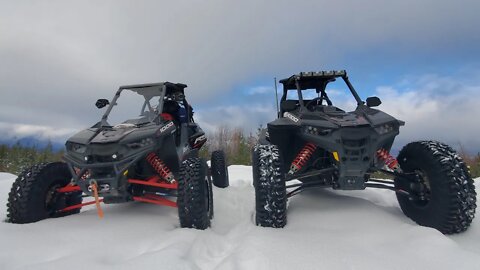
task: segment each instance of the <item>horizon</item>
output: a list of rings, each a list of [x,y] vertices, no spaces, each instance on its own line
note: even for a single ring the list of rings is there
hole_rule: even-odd
[[[454,1],[407,1],[388,3],[372,0],[362,2],[338,1],[333,5],[325,1],[298,1],[293,5],[287,1],[246,1],[230,3],[215,1],[181,1],[173,3],[160,3],[153,1],[137,1],[134,6],[128,1],[107,1],[100,5],[87,1],[65,3],[61,1],[37,2],[16,2],[0,1],[0,37],[0,59],[3,64],[0,68],[0,136],[3,141],[30,138],[62,144],[71,135],[94,124],[103,113],[92,105],[99,98],[111,98],[119,85],[163,81],[182,82],[188,85],[186,92],[195,112],[195,119],[208,134],[222,125],[241,128],[248,133],[276,118],[276,110],[273,78],[279,80],[302,71],[346,69],[352,83],[364,101],[367,96],[378,96],[382,101],[379,109],[406,122],[395,142],[394,148],[398,149],[410,141],[429,139],[442,141],[457,149],[462,146],[470,154],[480,153],[480,129],[475,118],[480,114],[480,55],[476,44],[480,43],[480,35],[475,35],[480,20],[475,11],[480,9],[480,2],[467,1],[461,5]],[[339,104],[348,106],[350,96],[338,93]]]

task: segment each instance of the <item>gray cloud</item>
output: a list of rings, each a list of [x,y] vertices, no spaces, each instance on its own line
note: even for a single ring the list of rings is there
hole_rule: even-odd
[[[56,141],[64,141],[71,135],[78,130],[66,128],[56,129],[52,128],[49,126],[29,125],[25,124],[16,124],[4,123],[0,122],[0,128],[4,133],[7,137],[15,138],[19,138],[28,137],[34,135],[40,140],[49,141],[47,140]]]
[[[244,122],[239,118],[237,123],[263,122],[264,105],[260,103],[257,110],[235,110],[245,105],[238,104],[222,107],[215,106],[215,97],[227,93],[234,88],[263,78],[282,77],[301,70],[358,66],[356,58],[370,59],[365,64],[379,64],[382,69],[388,69],[400,62],[411,61],[413,66],[424,65],[423,61],[455,58],[479,61],[476,45],[480,40],[480,36],[475,34],[480,21],[477,12],[480,8],[480,2],[476,1],[413,1],[282,1],[168,1],[148,1],[0,1],[0,122],[6,124],[18,124],[59,129],[81,128],[91,124],[99,117],[99,112],[91,106],[98,97],[111,97],[115,88],[122,84],[169,80],[189,83],[191,103],[196,104],[209,104],[213,109],[208,112],[222,111],[231,116],[248,115],[250,121]],[[360,77],[372,71],[359,69],[355,75]],[[208,119],[206,112],[199,112],[199,119]]]
[[[379,108],[400,119],[406,121],[406,126],[402,128],[397,141],[397,147],[413,140],[432,139],[443,141],[455,147],[464,146],[468,152],[473,153],[480,152],[480,137],[478,136],[480,129],[478,118],[480,114],[480,72],[477,71],[471,76],[475,79],[468,82],[459,82],[458,78],[449,76],[443,77],[435,75],[426,75],[415,78],[410,78],[411,82],[406,84],[414,86],[406,89],[401,86],[381,86],[376,89],[383,102]]]
[[[396,151],[409,142],[417,140],[438,140],[446,143],[456,148],[463,146],[467,152],[474,154],[480,151],[480,128],[478,118],[480,114],[480,71],[460,72],[454,76],[442,76],[431,74],[408,77],[397,84],[389,86],[376,86],[375,94],[382,99],[382,104],[377,108],[397,118],[406,122],[405,126],[401,127],[400,134],[396,139],[394,147]],[[218,125],[226,125],[245,128],[247,131],[254,132],[259,125],[264,125],[275,118],[275,106],[270,97],[263,96],[262,98],[251,97],[249,103],[226,106],[220,106],[200,111],[198,119],[204,126],[207,131],[213,132]],[[340,90],[333,89],[329,93],[334,105],[344,109],[355,109],[355,103],[347,89]]]
[[[196,121],[202,124],[202,128],[209,133],[215,132],[216,128],[223,125],[231,127],[237,127],[242,128],[247,132],[255,133],[256,129],[261,125],[265,127],[267,122],[272,121],[276,116],[276,110],[273,104],[269,104],[257,102],[246,104],[238,104],[227,106],[220,106],[200,111],[195,115]]]

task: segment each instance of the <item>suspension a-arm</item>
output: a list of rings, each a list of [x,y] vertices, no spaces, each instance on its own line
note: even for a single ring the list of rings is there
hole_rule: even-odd
[[[303,183],[299,183],[287,185],[286,188],[295,188],[295,189],[287,193],[287,197],[290,197],[299,193],[303,191],[304,189],[318,187],[327,187],[324,180],[319,180],[317,181],[310,181]],[[300,180],[308,177],[324,175],[334,171],[337,168],[331,167],[329,168],[311,171],[306,173],[299,174],[287,175],[285,180],[288,181],[294,180],[296,179]]]
[[[306,173],[296,174],[289,174],[285,177],[285,181],[289,181],[297,179],[301,179],[309,177],[316,176],[328,173],[333,171],[336,169],[333,167],[329,167],[331,168],[322,169],[318,170],[310,171]]]

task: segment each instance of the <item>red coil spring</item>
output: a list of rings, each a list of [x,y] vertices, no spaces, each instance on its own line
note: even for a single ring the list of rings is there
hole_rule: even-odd
[[[90,170],[87,170],[82,174],[83,175],[78,178],[84,180],[85,180],[91,177],[91,175]],[[76,168],[74,168],[75,173],[78,175],[80,174],[80,169]]]
[[[156,172],[164,179],[168,182],[170,183],[174,181],[174,177],[172,173],[162,160],[154,153],[150,153],[146,158],[146,159]]]
[[[85,180],[91,177],[91,175],[90,170],[89,170],[85,171],[86,172],[82,175],[81,179]]]
[[[297,155],[295,159],[293,161],[290,168],[289,174],[292,174],[300,170],[307,162],[311,157],[317,148],[316,144],[311,143],[307,143]]]
[[[380,148],[382,149],[377,150],[377,156],[379,160],[384,162],[387,167],[393,170],[397,170],[399,168],[398,161],[392,156],[389,153],[386,149]]]

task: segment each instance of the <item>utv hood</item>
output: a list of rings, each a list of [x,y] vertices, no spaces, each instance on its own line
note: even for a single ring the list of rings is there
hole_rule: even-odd
[[[321,114],[313,113],[305,113],[300,117],[308,121],[303,122],[309,122],[308,120],[322,120],[336,125],[339,127],[347,127],[370,126],[376,126],[395,121],[399,121],[399,125],[403,125],[403,122],[397,120],[393,117],[381,111],[369,108],[364,110],[366,111],[342,112]]]
[[[106,129],[99,132],[96,136],[92,138],[90,142],[93,143],[110,143],[117,142],[121,140],[129,134],[136,130],[135,126],[133,125],[118,125],[110,129]]]
[[[343,127],[352,126],[359,126],[368,125],[370,124],[364,116],[355,114],[353,113],[345,113],[347,114],[331,116],[333,115],[327,115],[329,121],[330,121],[338,125]]]
[[[303,123],[311,125],[316,125],[320,124],[322,126],[326,125],[330,127],[333,123],[337,127],[360,126],[366,125],[370,125],[370,123],[364,116],[353,113],[342,113],[328,114],[308,113],[304,113],[301,117]]]

